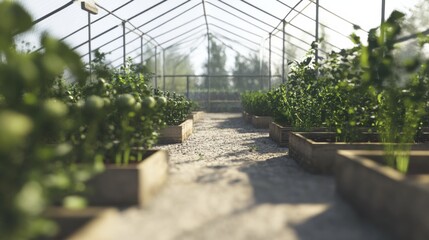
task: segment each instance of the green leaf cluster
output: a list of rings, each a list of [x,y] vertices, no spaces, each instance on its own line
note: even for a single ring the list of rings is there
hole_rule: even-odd
[[[79,55],[65,44],[45,33],[40,39],[43,50],[36,52],[24,52],[17,50],[15,43],[16,35],[31,30],[32,22],[31,16],[17,3],[10,1],[1,1],[0,6],[0,171],[0,239],[32,239],[44,235],[54,234],[57,229],[53,223],[42,217],[47,207],[54,205],[63,205],[67,207],[84,207],[85,203],[84,195],[86,190],[85,182],[104,168],[104,163],[126,164],[132,161],[141,160],[145,150],[149,148],[156,142],[159,130],[165,125],[164,110],[167,100],[162,96],[157,96],[142,76],[128,66],[118,70],[110,69],[107,65],[100,64],[100,68],[89,78]],[[63,74],[67,71],[75,81],[71,83],[64,80]],[[96,74],[103,74],[104,78],[98,78]],[[99,56],[101,63],[104,56]]]
[[[160,98],[166,98],[166,103],[162,109],[163,113],[162,115],[164,120],[168,126],[172,126],[179,125],[184,122],[195,107],[195,103],[187,99],[182,95],[167,91],[156,90],[154,94]]]
[[[86,186],[82,185],[92,174],[100,169],[97,163],[97,155],[84,154],[88,159],[87,163],[78,165],[72,160],[80,150],[71,140],[71,136],[79,130],[81,122],[75,121],[81,114],[73,110],[73,106],[69,105],[61,96],[62,82],[57,79],[66,69],[78,80],[85,80],[85,74],[80,57],[65,44],[51,37],[47,34],[43,34],[40,40],[45,51],[30,53],[24,53],[17,50],[15,43],[15,35],[31,30],[32,24],[31,16],[17,3],[10,1],[1,1],[0,6],[0,158],[0,239],[30,239],[41,234],[51,234],[56,230],[54,225],[40,216],[48,205],[60,202],[84,191]],[[92,144],[87,140],[80,140],[80,145]]]
[[[414,52],[408,52],[405,57],[398,54],[401,50],[401,45],[396,42],[401,35],[405,14],[396,11],[378,28],[370,29],[367,46],[355,35],[350,35],[356,47],[328,54],[325,59],[316,64],[312,56],[314,49],[310,50],[307,58],[300,62],[292,62],[286,83],[269,92],[270,103],[266,105],[272,107],[273,116],[276,121],[290,125],[299,130],[308,130],[314,127],[326,127],[337,133],[337,140],[349,142],[357,140],[363,131],[377,131],[386,147],[386,157],[388,165],[406,172],[410,144],[416,141],[422,124],[428,120],[428,102],[429,60],[423,53],[423,47],[427,43],[426,38],[422,37],[414,43],[420,51]]]
[[[395,10],[386,21],[378,28],[371,29],[369,33],[368,46],[362,46],[361,66],[364,69],[363,80],[367,86],[373,100],[378,104],[378,108],[376,112],[376,125],[382,141],[386,144],[385,150],[387,163],[401,171],[406,172],[408,167],[410,144],[414,142],[417,131],[423,119],[427,114],[429,70],[428,72],[429,59],[422,54],[425,41],[421,41],[416,44],[419,51],[415,52],[410,52],[404,57],[397,57],[397,53],[400,48],[396,41],[400,37],[403,30],[403,23],[405,19],[405,15]]]
[[[243,110],[252,115],[261,116],[272,116],[272,113],[268,94],[266,92],[254,91],[250,91],[241,94],[241,104],[243,108]]]

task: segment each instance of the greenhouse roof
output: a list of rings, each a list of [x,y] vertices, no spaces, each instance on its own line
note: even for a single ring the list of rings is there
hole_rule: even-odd
[[[83,60],[87,62],[89,49],[109,53],[108,58],[112,65],[116,67],[123,65],[124,54],[137,62],[150,58],[164,50],[173,49],[190,56],[194,63],[201,64],[207,60],[207,36],[210,36],[225,47],[228,56],[238,54],[245,56],[254,53],[267,60],[271,49],[272,62],[279,64],[283,59],[296,60],[305,55],[318,35],[323,41],[319,46],[319,50],[322,55],[330,51],[352,46],[349,35],[353,32],[365,39],[369,29],[378,26],[384,16],[382,10],[384,5],[386,17],[394,8],[407,12],[418,1],[389,1],[385,4],[385,0],[375,1],[371,0],[359,1],[328,1],[320,0],[318,9],[316,0],[269,0],[265,1],[249,0],[179,0],[145,1],[123,0],[115,1],[97,0],[98,15],[90,14],[82,10],[79,1],[63,1],[53,0],[39,1],[19,0],[32,14],[35,20],[34,31],[19,38],[28,43],[35,49],[39,48],[37,41],[39,34],[46,31],[65,41],[82,55]],[[317,16],[319,21],[319,27],[317,32],[316,25]],[[233,57],[228,60],[230,66]],[[88,23],[91,22],[89,32]]]

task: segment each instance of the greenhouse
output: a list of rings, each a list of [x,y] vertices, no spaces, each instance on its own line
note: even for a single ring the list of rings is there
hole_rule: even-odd
[[[42,239],[105,240],[128,239],[194,239],[383,240],[397,239],[429,240],[429,35],[429,0],[334,1],[320,0],[152,0],[146,1],[68,0],[58,1],[2,0],[0,8],[0,239],[17,240]]]

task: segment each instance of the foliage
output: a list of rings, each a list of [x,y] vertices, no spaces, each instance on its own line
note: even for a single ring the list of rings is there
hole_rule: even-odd
[[[418,52],[414,54],[410,54],[405,58],[399,58],[395,56],[396,44],[396,40],[402,31],[402,24],[405,15],[400,12],[394,11],[384,24],[378,29],[370,29],[368,40],[368,45],[362,47],[362,54],[361,65],[365,71],[363,77],[374,100],[379,104],[379,108],[377,112],[377,129],[381,136],[382,141],[386,143],[386,157],[388,165],[394,167],[403,172],[407,171],[408,165],[410,145],[414,140],[419,123],[424,115],[428,113],[425,112],[428,78],[428,67],[429,60],[424,60]],[[400,145],[395,145],[392,143],[397,143]]]
[[[114,74],[114,73],[110,65],[106,61],[106,55],[108,54],[99,51],[97,48],[94,52],[94,58],[91,63],[92,73],[94,75],[95,79],[100,78],[108,79],[108,78]]]
[[[371,128],[374,124],[374,114],[377,105],[372,102],[366,87],[362,82],[361,76],[363,71],[360,66],[360,45],[350,49],[344,49],[339,52],[333,52],[327,56],[327,59],[323,62],[323,66],[319,67],[320,75],[318,81],[320,82],[319,93],[322,99],[321,104],[323,117],[325,126],[336,131],[337,135],[337,140],[341,141],[350,142],[359,138],[363,128]]]
[[[312,57],[308,57],[303,61],[292,65],[286,84],[285,82],[286,94],[284,100],[287,107],[285,109],[293,127],[300,130],[304,130],[321,126],[323,122],[322,109],[319,104],[322,102],[322,96],[318,94],[321,82],[317,80],[318,68],[312,64]],[[311,50],[308,54],[312,54]]]
[[[325,126],[336,131],[338,140],[348,142],[357,139],[363,128],[375,127],[385,145],[388,165],[395,167],[399,170],[405,172],[407,168],[410,143],[414,142],[420,125],[427,114],[428,90],[427,92],[429,59],[423,57],[423,45],[428,42],[427,38],[420,37],[420,44],[414,44],[418,51],[409,51],[405,54],[395,40],[402,34],[402,22],[405,14],[394,11],[387,21],[378,28],[370,30],[367,46],[363,45],[356,35],[351,36],[356,45],[352,48],[330,53],[320,64],[315,64],[312,60],[312,50],[304,61],[293,63],[286,83],[268,94],[275,120],[291,125],[295,128],[300,130],[315,127]]]
[[[292,114],[288,105],[286,89],[286,87],[284,84],[279,86],[279,87],[268,92],[268,99],[274,121],[284,126],[291,126],[292,124],[292,119],[291,114]]]
[[[110,81],[99,79],[98,81],[89,83],[79,89],[80,95],[75,97],[81,102],[96,105],[88,114],[96,114],[105,121],[96,125],[90,126],[85,126],[86,131],[94,131],[98,133],[94,137],[98,140],[96,151],[103,153],[106,157],[106,162],[125,163],[134,160],[140,161],[141,154],[138,155],[137,159],[130,158],[131,149],[137,147],[144,149],[150,148],[157,140],[157,133],[164,124],[161,111],[162,105],[157,103],[153,95],[153,90],[145,81],[142,75],[133,71],[128,65],[118,70],[111,70],[115,73],[110,77]]]
[[[163,119],[166,123],[166,124],[170,126],[179,125],[185,121],[188,117],[191,112],[193,107],[195,107],[195,103],[186,99],[183,95],[180,95],[173,92],[167,92],[169,91],[164,92],[156,89],[155,95],[159,96],[158,97],[158,101],[167,101],[163,109]]]
[[[425,0],[420,0],[410,9],[410,13],[405,20],[402,26],[402,31],[406,33],[407,34],[412,34],[414,33],[423,31],[427,29],[427,23],[429,20],[427,13],[429,10],[429,2]]]
[[[294,62],[291,66],[291,70],[287,82],[269,93],[273,114],[276,121],[288,124],[300,130],[315,127],[325,126],[337,132],[337,140],[348,142],[358,138],[362,128],[371,128],[376,126],[381,134],[383,141],[392,143],[405,142],[412,142],[415,136],[417,127],[425,113],[424,107],[428,95],[425,86],[427,80],[426,65],[422,62],[420,54],[411,55],[409,52],[405,59],[399,55],[394,41],[400,34],[400,19],[404,16],[398,12],[394,12],[387,22],[381,26],[380,32],[377,36],[377,28],[370,31],[369,46],[363,46],[358,37],[352,34],[356,46],[352,48],[330,53],[318,66],[312,60],[313,51],[309,51],[309,56],[303,62]]]
[[[103,169],[103,163],[113,162],[120,164],[141,160],[144,150],[150,148],[156,141],[160,128],[165,124],[162,116],[166,101],[162,101],[163,97],[154,97],[154,90],[146,83],[144,78],[128,65],[124,68],[117,70],[112,69],[105,61],[104,54],[96,55],[93,76],[106,76],[86,83],[87,76],[79,55],[62,42],[44,34],[40,40],[44,50],[38,52],[18,51],[14,42],[15,35],[30,30],[33,21],[30,16],[19,4],[9,1],[2,1],[0,5],[0,130],[0,165],[0,239],[30,239],[55,232],[55,226],[41,215],[47,207],[55,204],[74,205],[84,206],[85,201],[80,197],[85,191],[85,182],[94,174]],[[60,76],[67,70],[77,82],[67,84]],[[139,148],[138,155],[131,155],[131,150]]]
[[[241,94],[241,103],[244,110],[248,113],[252,115],[261,116],[270,116],[272,115],[270,105],[268,94],[263,92],[254,91],[252,92],[246,92]]]
[[[46,207],[54,202],[70,199],[72,195],[81,192],[84,188],[83,183],[96,169],[96,156],[88,153],[81,153],[88,157],[88,165],[76,165],[70,159],[82,149],[75,148],[69,137],[79,130],[81,124],[73,119],[81,117],[81,112],[73,111],[74,106],[66,104],[62,99],[57,98],[62,85],[56,78],[67,68],[75,78],[80,80],[85,78],[84,68],[79,56],[63,43],[52,38],[45,33],[40,40],[45,51],[32,53],[17,51],[14,42],[15,35],[29,30],[32,25],[32,20],[29,14],[19,5],[10,1],[2,1],[0,5],[0,128],[1,135],[0,140],[0,207],[0,239],[28,239],[38,235],[51,233],[56,229],[51,223],[40,217]],[[88,139],[80,140],[80,146],[92,144]]]

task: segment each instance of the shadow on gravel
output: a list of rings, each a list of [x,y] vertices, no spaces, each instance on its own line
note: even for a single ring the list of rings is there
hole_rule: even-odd
[[[336,193],[333,176],[315,175],[306,172],[299,167],[292,159],[285,157],[277,157],[268,160],[247,165],[239,168],[239,171],[246,173],[252,186],[255,204],[255,206],[262,204],[292,204],[298,207],[309,208],[321,208],[304,221],[293,225],[287,226],[294,229],[300,240],[327,239],[333,239],[326,236],[338,236],[338,239],[387,239],[376,229],[358,217],[352,210]],[[357,236],[346,236],[350,233],[353,233]],[[337,229],[342,226],[345,229]],[[340,235],[333,234],[333,232]]]
[[[393,236],[389,236],[389,234],[379,229],[375,226],[367,222],[367,220],[352,211],[352,209],[344,203],[337,203],[331,205],[325,210],[315,215],[303,222],[298,224],[290,224],[289,227],[293,228],[300,240],[311,240],[315,239],[324,240],[338,239],[357,240],[388,240],[393,239]]]
[[[254,138],[242,145],[249,147],[244,151],[263,153],[287,153],[287,147],[278,147],[276,143],[268,136],[268,129],[256,129],[251,125],[247,123],[241,118],[233,118],[217,123],[216,127],[220,129],[234,129],[241,133],[266,133],[266,137],[260,137]],[[238,153],[229,153],[226,155],[230,156],[234,155],[239,156]]]
[[[283,153],[287,156],[288,148],[284,147],[279,147],[272,139],[267,136],[265,137],[260,137],[254,138],[249,141],[244,143],[243,145],[248,147],[249,151],[253,152],[252,151],[264,154],[267,153]]]
[[[255,162],[239,168],[239,171],[246,173],[248,176],[254,192],[255,204],[272,203],[324,203],[333,202],[335,190],[332,177],[319,175],[312,175],[302,170],[293,160],[286,157],[276,157],[265,161]]]

